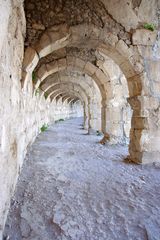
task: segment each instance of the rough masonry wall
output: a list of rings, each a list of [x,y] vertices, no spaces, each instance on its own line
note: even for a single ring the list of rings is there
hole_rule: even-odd
[[[47,0],[43,1],[35,0],[25,1],[25,9],[27,21],[27,34],[26,45],[33,45],[38,39],[42,34],[44,30],[52,26],[61,24],[66,23],[70,26],[85,23],[92,23],[97,26],[103,27],[105,19],[102,18],[106,16],[106,11],[103,5],[98,0],[93,1],[87,0],[61,0],[57,1]],[[112,22],[112,19],[109,20]]]
[[[155,74],[153,69],[157,69],[159,65],[159,60],[154,58],[156,40],[159,41],[158,31],[159,23],[159,2],[155,0],[151,1],[147,0],[138,1],[134,0],[92,1],[87,0],[71,1],[57,1],[55,5],[51,1],[47,1],[44,5],[31,0],[26,2],[27,22],[27,28],[28,38],[25,45],[30,45],[34,54],[38,53],[41,58],[63,47],[69,48],[74,47],[83,48],[87,48],[94,53],[93,49],[97,49],[116,62],[119,66],[126,78],[129,91],[129,96],[128,100],[133,111],[131,124],[129,152],[132,160],[138,163],[156,161],[160,158],[160,153],[156,142],[160,142],[160,138],[157,134],[159,131],[159,125],[157,121],[159,113],[159,101],[155,94],[158,83],[159,74]],[[95,81],[99,80],[99,88],[102,88],[103,101],[102,108],[103,132],[107,131],[106,130],[106,108],[107,104],[106,97],[108,83],[105,75],[97,68],[97,64],[91,60],[88,64],[88,61],[83,69],[93,77]],[[53,65],[53,61],[52,64],[47,66],[43,65],[41,69],[42,76],[39,75],[40,81],[50,74],[50,69]],[[74,60],[69,65],[65,59],[60,59],[60,68],[63,68],[63,66],[74,65]],[[145,23],[150,24],[155,24],[155,30],[152,32],[144,26]],[[155,103],[154,110],[154,114],[147,105],[150,100]],[[80,68],[81,63],[77,58],[76,65]],[[48,18],[43,19],[43,13],[47,13]],[[93,13],[94,12],[95,19],[100,19],[94,23]],[[67,16],[71,16],[72,21],[68,20]],[[38,39],[43,36],[37,46]],[[60,26],[58,24],[66,23],[66,25]],[[156,119],[156,124],[153,124],[153,119]],[[151,79],[152,72],[154,79]],[[35,10],[39,7],[39,11]],[[86,15],[86,8],[88,11]],[[94,9],[92,8],[93,3]],[[146,67],[148,64],[149,68]]]
[[[0,16],[5,19],[1,21],[3,34],[1,39],[0,72],[0,122],[1,126],[0,135],[1,142],[0,151],[1,160],[0,169],[0,239],[4,223],[6,216],[6,210],[8,209],[10,198],[13,193],[15,185],[19,170],[19,165],[24,155],[24,149],[21,149],[21,144],[20,146],[19,141],[24,141],[22,134],[21,136],[22,128],[22,107],[20,97],[21,99],[20,87],[21,69],[23,57],[24,47],[23,49],[24,44],[25,22],[22,3],[21,1],[1,1],[1,12]]]
[[[43,96],[42,100],[39,96],[37,96],[22,92],[21,86],[22,64],[24,52],[25,24],[25,19],[23,5],[23,1],[19,0],[9,1],[11,0],[4,1],[2,0],[0,4],[0,24],[1,22],[0,31],[1,36],[0,43],[0,126],[1,124],[0,133],[0,239],[2,239],[2,232],[10,202],[11,197],[15,188],[15,186],[28,146],[32,143],[39,132],[40,128],[43,124],[63,118],[74,117],[78,115],[81,115],[82,111],[81,105],[77,104],[76,108],[66,103],[51,104],[51,102],[46,102]],[[61,110],[63,110],[63,115],[61,114]]]
[[[32,70],[41,71],[39,75],[39,84],[52,73],[59,72],[67,69],[79,72],[94,79],[101,93],[102,101],[91,102],[91,95],[86,94],[86,86],[81,96],[80,85],[74,86],[70,85],[67,90],[72,96],[75,90],[77,97],[85,99],[84,103],[86,127],[96,127],[100,125],[104,127],[104,133],[108,128],[114,135],[119,134],[118,129],[121,119],[116,119],[116,112],[110,120],[111,124],[106,126],[107,120],[107,114],[111,115],[118,107],[114,104],[119,100],[114,81],[110,84],[109,72],[101,69],[97,62],[101,60],[101,52],[117,63],[126,78],[129,91],[129,102],[133,112],[130,136],[130,145],[129,149],[131,159],[140,163],[145,162],[159,161],[160,157],[159,145],[160,141],[160,127],[159,118],[160,114],[159,91],[160,40],[158,28],[160,18],[158,9],[160,8],[158,1],[142,0],[112,0],[93,1],[87,0],[61,0],[57,1],[47,0],[43,1],[35,0],[27,0],[25,4],[27,23],[27,37],[25,41],[25,46],[31,46],[29,53],[31,60],[28,64],[31,68],[29,72],[22,68],[25,32],[25,20],[22,0],[2,0],[0,4],[0,32],[1,36],[0,43],[0,119],[1,126],[0,133],[1,144],[0,149],[1,162],[0,167],[0,232],[2,232],[10,199],[28,146],[33,142],[43,124],[56,120],[82,114],[82,106],[78,103],[74,108],[59,100],[57,104],[49,99],[45,100],[43,96],[37,95],[33,88]],[[43,34],[49,27],[65,23],[65,25],[53,28],[45,34],[38,48],[34,48]],[[156,30],[152,32],[144,28],[144,23],[155,23]],[[22,71],[28,73],[25,88],[21,89]],[[39,64],[36,69],[31,69],[35,58]],[[64,82],[60,91],[65,91]],[[109,95],[113,95],[112,99],[107,100]],[[126,103],[121,104],[123,111]],[[60,115],[63,107],[63,116]],[[118,83],[118,89],[122,85]],[[98,92],[94,87],[94,93]],[[124,119],[128,122],[128,116]],[[115,94],[118,99],[115,101]]]

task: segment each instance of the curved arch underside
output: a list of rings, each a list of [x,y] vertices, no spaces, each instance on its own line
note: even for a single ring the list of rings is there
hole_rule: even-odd
[[[28,88],[32,74],[35,71],[36,79],[33,85],[35,90],[40,88],[42,92],[41,97],[46,96],[47,101],[51,101],[61,97],[55,93],[62,90],[62,84],[65,84],[69,94],[71,83],[74,87],[71,91],[81,95],[80,99],[89,108],[88,115],[90,127],[96,127],[93,123],[95,118],[99,122],[97,126],[104,134],[107,130],[113,139],[119,141],[129,135],[129,131],[125,132],[124,126],[118,127],[119,123],[126,124],[127,120],[124,111],[126,106],[128,110],[127,100],[124,104],[124,95],[126,100],[128,94],[128,101],[133,112],[132,116],[130,136],[130,144],[129,148],[131,157],[137,161],[142,161],[136,159],[142,159],[141,134],[146,127],[147,118],[142,116],[142,108],[140,96],[143,96],[143,84],[145,80],[144,68],[142,62],[142,58],[138,52],[136,46],[130,46],[122,39],[116,35],[114,31],[105,27],[97,27],[96,25],[83,23],[85,24],[72,25],[62,24],[50,27],[45,31],[36,43],[26,49],[23,65],[22,86],[24,93]],[[107,68],[107,62],[109,58],[112,62],[112,72],[117,72],[117,67],[125,79],[127,83],[115,83],[116,74],[110,74],[110,69]],[[114,91],[116,84],[120,84],[123,89],[121,93]],[[137,125],[137,116],[141,122],[141,131]],[[117,116],[113,119],[111,116],[113,111]],[[78,85],[79,93],[75,90]]]

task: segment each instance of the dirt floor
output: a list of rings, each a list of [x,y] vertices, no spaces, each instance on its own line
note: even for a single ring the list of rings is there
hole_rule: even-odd
[[[82,129],[82,119],[72,119],[64,122],[60,122],[52,126],[45,132],[40,134],[37,138],[31,149],[28,153],[17,185],[17,189],[14,197],[11,203],[11,207],[4,234],[4,239],[19,240],[108,240],[160,240],[160,164],[144,165],[127,164],[122,161],[128,154],[126,146],[116,145],[108,145],[102,146],[98,142],[102,137],[94,135],[87,135],[85,130]]]

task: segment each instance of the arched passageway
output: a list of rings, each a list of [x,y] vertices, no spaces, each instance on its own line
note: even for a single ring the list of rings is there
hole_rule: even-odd
[[[12,194],[13,195],[17,180],[22,168],[25,157],[29,147],[33,144],[38,134],[50,125],[70,118],[83,117],[83,127],[91,139],[97,135],[109,136],[108,147],[117,146],[125,145],[128,150],[128,155],[127,159],[129,163],[148,164],[160,162],[160,126],[159,122],[160,108],[159,80],[160,76],[159,71],[160,62],[159,3],[155,0],[151,1],[145,0],[140,1],[132,0],[123,1],[111,0],[52,0],[29,0],[25,1],[21,0],[2,0],[0,4],[0,92],[0,154],[1,158],[0,171],[0,240],[2,234]],[[100,144],[95,142],[95,149]],[[102,151],[100,145],[98,151]]]
[[[45,78],[54,73],[67,69],[73,71],[73,69],[83,72],[89,75],[97,85],[101,93],[102,101],[101,110],[102,132],[105,133],[108,128],[107,124],[107,114],[108,100],[111,90],[111,80],[106,68],[102,70],[97,65],[97,61],[99,58],[98,52],[112,59],[119,67],[126,78],[129,92],[128,102],[129,102],[133,111],[131,125],[129,150],[132,161],[141,162],[145,154],[145,162],[149,161],[149,155],[146,148],[143,155],[143,150],[149,142],[142,143],[142,138],[145,142],[145,136],[143,139],[143,133],[146,134],[146,131],[148,122],[147,117],[143,116],[142,104],[140,102],[143,96],[145,90],[144,83],[146,76],[142,62],[142,56],[133,48],[129,47],[123,40],[118,40],[113,33],[112,38],[113,42],[111,42],[110,38],[106,38],[108,30],[104,28],[98,28],[92,25],[84,24],[83,25],[73,26],[61,25],[50,28],[43,34],[38,43],[27,49],[24,61],[24,72],[22,81],[22,85],[25,90],[29,76],[35,67],[38,69],[37,72],[36,89],[45,79]],[[91,63],[86,57],[83,61],[83,56],[80,58],[75,57],[74,50],[76,44],[78,49],[93,49],[96,51],[96,65]],[[44,63],[44,59],[47,55],[51,54],[60,49],[63,49],[64,47],[73,48],[72,53],[65,50],[63,54],[63,58],[45,63]],[[41,58],[43,59],[38,65],[38,63]],[[151,153],[154,155],[155,151]],[[86,38],[87,40],[87,46],[86,43]]]

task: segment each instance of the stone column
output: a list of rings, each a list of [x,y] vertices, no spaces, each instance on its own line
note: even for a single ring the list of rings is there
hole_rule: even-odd
[[[85,102],[84,105],[84,129],[88,130],[89,128],[89,120],[90,122],[89,118],[88,105],[87,103],[87,106]]]
[[[103,100],[102,98],[101,105],[101,130],[104,135],[106,132],[106,100]]]
[[[137,29],[133,35],[132,39],[134,45],[136,45],[141,58],[143,63],[143,72],[139,75],[132,78],[130,82],[133,88],[130,88],[132,95],[128,100],[133,110],[133,116],[131,124],[132,125],[130,135],[130,147],[129,145],[130,158],[134,161],[138,163],[150,163],[160,161],[160,97],[160,38],[160,34],[155,30],[151,31],[144,29]]]

